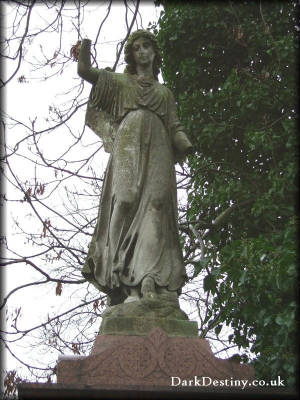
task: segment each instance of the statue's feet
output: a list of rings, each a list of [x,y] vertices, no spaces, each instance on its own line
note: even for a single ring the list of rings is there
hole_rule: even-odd
[[[131,296],[131,295],[127,297],[124,302],[125,303],[133,302],[141,300],[140,299],[140,297],[138,296]]]
[[[130,295],[125,299],[124,303],[127,303],[135,301],[139,301],[140,299],[140,294],[138,288],[131,288],[130,291]]]
[[[155,283],[153,279],[149,276],[148,276],[143,279],[141,287],[141,293],[143,297],[154,297],[156,293],[155,287]]]

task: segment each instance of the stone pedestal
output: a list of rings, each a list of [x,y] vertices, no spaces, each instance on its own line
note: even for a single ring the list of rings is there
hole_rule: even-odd
[[[108,313],[101,326],[101,333],[97,337],[90,356],[61,356],[57,366],[57,384],[41,383],[23,383],[18,386],[19,400],[46,399],[50,400],[101,399],[150,399],[173,399],[230,400],[244,398],[252,399],[293,400],[295,393],[286,388],[258,387],[250,386],[254,375],[253,367],[246,365],[242,365],[235,361],[216,358],[213,354],[207,341],[197,336],[197,324],[186,319],[176,320],[165,318],[137,318],[112,315]],[[246,380],[251,383],[242,388],[242,381]],[[186,336],[182,336],[183,331]]]
[[[146,336],[129,335],[125,336],[117,335],[98,335],[95,342],[91,355],[87,357],[73,360],[68,360],[61,359],[57,367],[57,383],[62,384],[81,384],[89,386],[114,385],[119,386],[126,385],[152,387],[199,387],[212,386],[211,381],[216,380],[253,380],[253,368],[249,366],[240,364],[234,361],[219,359],[214,356],[207,341],[196,337],[186,337],[170,336],[160,328],[156,327]]]
[[[252,379],[254,374],[252,367],[240,364],[234,361],[218,359],[213,354],[207,341],[199,338],[197,323],[188,320],[187,315],[180,309],[176,292],[158,295],[149,294],[137,301],[117,305],[110,307],[104,312],[99,335],[96,339],[90,356],[73,359],[65,359],[61,357],[57,367],[57,380],[58,384],[72,385],[77,384],[92,387],[106,385],[113,385],[120,388],[125,386],[140,387],[180,388],[202,387],[211,386],[213,380]]]
[[[223,398],[229,395],[230,399],[243,397],[248,387],[241,388],[242,380],[251,382],[254,377],[253,367],[246,365],[242,365],[235,361],[215,358],[207,341],[199,338],[197,323],[189,321],[187,315],[180,309],[177,297],[170,294],[158,296],[146,296],[141,300],[109,307],[104,313],[99,334],[96,339],[90,356],[61,356],[57,365],[57,384],[20,384],[20,399],[39,398],[59,399],[96,398],[148,399],[171,398]],[[240,385],[233,384],[240,381]]]

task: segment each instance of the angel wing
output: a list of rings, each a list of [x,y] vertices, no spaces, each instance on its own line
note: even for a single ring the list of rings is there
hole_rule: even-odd
[[[98,108],[91,106],[89,101],[88,103],[85,121],[86,125],[95,133],[100,137],[103,142],[104,150],[109,153],[112,151],[113,144],[115,136],[115,133],[119,125],[113,121],[110,114]]]

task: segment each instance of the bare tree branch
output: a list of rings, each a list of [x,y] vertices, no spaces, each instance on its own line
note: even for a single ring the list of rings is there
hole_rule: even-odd
[[[23,47],[24,41],[27,35],[29,27],[30,19],[32,11],[33,8],[36,2],[36,0],[32,0],[32,3],[28,5],[28,12],[25,29],[19,45],[17,55],[18,53],[18,62],[17,66],[15,70],[8,79],[4,82],[3,81],[2,87],[8,84],[14,77],[17,73],[21,65],[21,63],[23,55]]]

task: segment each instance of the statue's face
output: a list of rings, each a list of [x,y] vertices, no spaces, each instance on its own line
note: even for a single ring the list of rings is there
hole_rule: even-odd
[[[136,65],[144,66],[151,65],[152,67],[155,56],[155,52],[150,41],[147,39],[142,37],[136,40],[135,40],[132,47],[133,57],[135,61]]]

